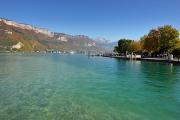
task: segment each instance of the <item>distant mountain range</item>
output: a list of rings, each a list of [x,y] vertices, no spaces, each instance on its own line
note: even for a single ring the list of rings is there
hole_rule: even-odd
[[[62,51],[70,51],[70,50],[82,52],[85,51],[109,51],[113,50],[113,49],[116,44],[116,42],[113,43],[103,38],[99,38],[93,39],[87,36],[81,35],[74,35],[76,36],[66,34],[64,33],[60,33],[52,32],[47,29],[35,27],[35,26],[27,24],[15,22],[7,19],[0,18],[0,51],[8,50],[29,51],[44,51],[48,49],[50,49]]]

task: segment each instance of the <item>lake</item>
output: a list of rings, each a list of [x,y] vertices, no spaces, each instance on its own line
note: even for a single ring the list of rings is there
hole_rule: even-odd
[[[180,66],[177,66],[170,64],[142,61],[129,61],[111,58],[95,57],[88,57],[84,55],[63,55],[59,54],[13,53],[0,53],[0,120],[180,120]]]

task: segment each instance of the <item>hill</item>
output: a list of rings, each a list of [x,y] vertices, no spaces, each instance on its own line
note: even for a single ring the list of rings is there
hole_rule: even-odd
[[[76,36],[66,34],[64,33],[60,33],[52,32],[47,29],[43,28],[39,28],[32,25],[22,23],[18,23],[13,21],[1,18],[0,21],[0,51],[8,50],[9,51],[15,50],[18,51],[44,51],[48,49],[50,49],[62,51],[70,51],[70,50],[82,52],[85,51],[103,51],[110,50],[107,46],[112,44],[108,43],[103,43],[102,41],[94,40],[87,36],[81,35],[74,35]]]

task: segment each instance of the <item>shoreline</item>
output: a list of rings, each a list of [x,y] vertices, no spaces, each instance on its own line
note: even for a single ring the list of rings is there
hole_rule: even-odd
[[[107,57],[121,59],[128,60],[132,60],[145,61],[155,62],[159,62],[170,63],[180,65],[180,61],[179,61],[175,59],[170,61],[164,58],[138,58],[134,59],[136,58],[132,59],[128,58],[124,56],[104,56],[102,57]]]
[[[128,58],[125,56],[118,56],[104,55],[89,55],[92,56],[98,56],[112,58],[120,59],[127,60],[143,61],[158,62],[167,63],[171,63],[176,65],[180,65],[180,61],[177,60],[179,59],[175,59],[170,61],[164,58],[136,58],[132,59]],[[17,53],[26,53],[35,54],[33,53],[38,54],[36,53],[41,54],[71,54],[69,53],[55,53],[45,52],[47,53],[41,52],[8,52],[0,51],[0,53],[14,53],[12,54]]]

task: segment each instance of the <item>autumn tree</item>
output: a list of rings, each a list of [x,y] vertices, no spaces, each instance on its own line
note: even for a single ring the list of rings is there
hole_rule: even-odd
[[[127,39],[122,39],[118,41],[118,46],[116,46],[114,50],[119,53],[135,52],[139,52],[140,51],[146,52],[149,54],[153,53],[156,55],[159,53],[170,53],[174,50],[176,49],[176,51],[175,53],[179,53],[177,51],[179,51],[180,47],[180,41],[179,34],[178,30],[169,25],[164,25],[166,26],[158,27],[157,29],[153,29],[146,35],[141,38],[140,41],[135,41]]]
[[[143,49],[148,52],[151,53],[158,52],[165,53],[169,53],[173,51],[174,48],[175,50],[179,37],[179,33],[176,29],[169,25],[165,25],[167,26],[160,27],[156,29],[152,29],[147,36],[144,36],[141,41],[143,44]]]
[[[160,31],[157,29],[152,29],[146,37],[145,35],[142,41],[141,41],[143,45],[143,49],[148,52],[153,53],[154,52],[158,52],[160,49]]]
[[[133,52],[138,53],[142,52],[142,46],[140,41],[132,41],[130,45],[130,52]]]

